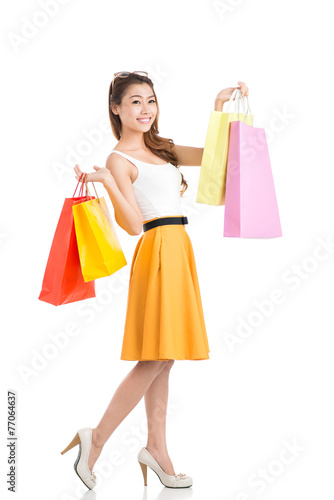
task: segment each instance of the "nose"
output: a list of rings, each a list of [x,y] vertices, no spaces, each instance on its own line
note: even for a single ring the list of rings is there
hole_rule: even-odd
[[[142,106],[142,112],[143,114],[147,114],[147,107],[148,109],[147,104],[143,103]]]

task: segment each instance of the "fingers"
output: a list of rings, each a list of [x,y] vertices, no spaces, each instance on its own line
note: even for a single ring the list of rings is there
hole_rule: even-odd
[[[75,165],[74,169],[76,174],[75,178],[83,183],[87,181],[87,182],[91,182],[90,177],[93,175],[86,173],[82,172],[78,164],[75,164]],[[96,171],[101,170],[101,167],[95,166],[93,166],[94,170]]]
[[[231,87],[230,89],[231,93],[231,97],[234,91],[235,90],[241,88],[239,86],[237,87]],[[234,100],[236,100],[236,94],[233,99]]]
[[[241,89],[241,97],[244,98],[242,97],[247,96],[249,95],[249,91],[248,88],[244,82],[239,81],[238,83],[239,83],[242,88]]]
[[[77,175],[75,177],[76,179],[82,181],[80,182],[84,182],[85,181],[85,177],[89,176],[88,175],[87,173],[83,173],[80,168],[78,164],[75,164],[75,165],[74,169]],[[88,177],[87,180],[88,182]]]

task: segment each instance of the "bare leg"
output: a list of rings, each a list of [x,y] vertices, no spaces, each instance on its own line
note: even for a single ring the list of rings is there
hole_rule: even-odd
[[[148,438],[146,447],[149,452],[167,474],[174,476],[175,472],[167,451],[166,436],[166,417],[168,397],[169,372],[175,361],[170,359],[163,369],[150,385],[145,394],[145,402],[148,425]]]
[[[97,427],[92,430],[92,444],[88,461],[88,467],[92,470],[95,463],[102,450],[102,448],[113,432],[123,420],[139,402],[153,381],[168,362],[168,361],[151,360],[153,361],[139,361],[131,371],[127,375],[116,390],[106,410]]]

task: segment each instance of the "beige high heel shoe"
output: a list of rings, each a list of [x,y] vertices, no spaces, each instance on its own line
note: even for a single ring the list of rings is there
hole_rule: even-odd
[[[61,452],[62,455],[74,447],[74,446],[79,445],[79,452],[76,460],[74,464],[74,468],[78,476],[82,481],[89,489],[93,489],[96,484],[96,476],[94,472],[89,469],[88,464],[88,459],[91,447],[92,439],[92,428],[87,427],[79,430],[74,437],[67,447]]]
[[[147,466],[149,466],[158,476],[162,484],[167,487],[174,488],[184,488],[192,486],[193,482],[191,477],[184,474],[170,475],[166,474],[160,466],[144,446],[139,452],[137,456],[138,461],[140,465],[143,475],[144,481],[144,485],[147,486]]]

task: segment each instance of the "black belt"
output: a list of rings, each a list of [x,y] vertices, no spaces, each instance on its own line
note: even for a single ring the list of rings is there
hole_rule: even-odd
[[[152,228],[163,225],[184,224],[188,224],[188,220],[187,217],[183,216],[181,217],[165,217],[159,218],[143,224],[143,230],[144,232]]]

